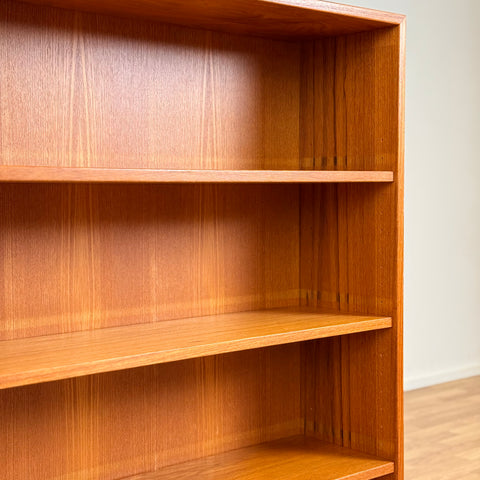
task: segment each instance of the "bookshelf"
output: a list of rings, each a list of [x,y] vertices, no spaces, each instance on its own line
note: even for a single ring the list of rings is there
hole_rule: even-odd
[[[404,16],[313,0],[236,0],[226,1],[101,0],[7,0],[0,5],[0,260],[3,275],[0,291],[0,459],[5,480],[253,478],[403,480],[402,348]]]

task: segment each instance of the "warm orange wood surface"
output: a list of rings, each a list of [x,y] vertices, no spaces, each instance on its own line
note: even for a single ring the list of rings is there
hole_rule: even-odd
[[[217,314],[298,305],[299,249],[299,186],[287,184],[210,185],[96,184],[5,184],[0,184],[0,268],[2,272],[0,311],[0,340],[10,339]]]
[[[290,308],[228,314],[129,326],[49,336],[43,336],[0,342],[0,388],[5,388],[85,375],[236,351],[380,329],[391,327],[391,318],[381,317],[323,314],[302,309]]]
[[[50,344],[59,334],[88,339],[113,332],[172,327],[151,350],[157,334],[137,338],[121,334],[118,343],[80,343],[81,367],[73,350],[25,351],[32,372],[45,367],[44,376],[29,380],[43,383],[0,389],[0,476],[8,480],[116,479],[156,471],[185,462],[304,433],[317,439],[393,461],[396,469],[383,480],[403,480],[402,353],[404,17],[312,0],[169,0],[40,0],[29,2],[5,0],[0,3],[0,171],[25,166],[32,178],[0,183],[0,356],[6,345]],[[207,341],[202,327],[223,314],[241,314],[302,305],[322,311],[387,319],[391,328],[376,329],[345,336],[357,322],[304,329],[301,319],[273,322],[291,329],[272,331],[268,321],[256,322],[257,335],[225,337],[224,321]],[[210,355],[135,368],[132,348],[151,363],[150,355]],[[180,183],[148,184],[144,169],[182,171]],[[271,175],[337,177],[331,182],[273,184]],[[267,175],[260,184],[212,184],[232,177],[242,175]],[[349,182],[357,173],[390,176],[381,183]],[[63,177],[67,168],[81,168],[75,178],[45,179],[47,166]],[[45,382],[68,375],[51,368],[53,360],[78,377]],[[185,185],[185,175],[201,179],[213,175],[206,183]],[[177,339],[179,325],[185,342],[171,349],[167,339]],[[13,365],[15,382],[27,371],[18,361]],[[109,178],[98,179],[99,171],[82,169],[107,168]],[[346,457],[331,462],[334,476]],[[102,362],[123,370],[101,372]],[[143,179],[136,180],[124,169],[134,169]],[[78,175],[97,174],[81,184]],[[227,348],[256,348],[225,353]],[[108,183],[115,171],[118,184]],[[70,11],[72,7],[98,13]]]
[[[214,456],[170,466],[155,472],[138,475],[128,478],[128,480],[158,480],[163,479],[194,480],[192,479],[227,480],[239,479],[246,480],[268,479],[285,480],[365,480],[374,479],[393,472],[394,466],[392,462],[385,461],[354,451],[302,436],[298,436],[229,452]]]
[[[299,170],[299,91],[300,45],[298,41],[281,41],[268,38],[251,37],[152,23],[133,18],[120,18],[82,13],[4,0],[0,3],[0,49],[1,55],[0,82],[2,89],[0,116],[1,131],[0,165],[131,168],[257,170]]]
[[[145,472],[154,471],[169,465],[277,439],[302,434],[304,430],[304,406],[301,393],[303,362],[300,343],[289,344],[156,365],[0,390],[0,462],[3,480],[49,480],[118,479]]]
[[[257,183],[320,183],[343,182],[393,182],[393,172],[385,171],[312,171],[272,170],[174,170],[95,168],[13,166],[0,166],[0,182],[83,182],[132,183],[136,182],[151,183]]]
[[[319,438],[387,458],[396,458],[397,470],[388,479],[403,478],[402,453],[403,424],[402,415],[402,322],[403,216],[403,121],[404,25],[393,29],[318,40],[304,52],[304,70],[309,80],[302,83],[302,112],[307,124],[314,120],[315,128],[308,130],[308,137],[302,145],[303,168],[327,169],[393,169],[396,181],[392,184],[379,186],[361,185],[301,185],[301,231],[301,304],[351,313],[374,312],[393,316],[393,329],[371,335],[361,335],[321,340],[307,347],[306,394],[307,430]]]
[[[405,477],[404,466],[404,397],[403,393],[404,383],[403,379],[404,357],[403,309],[404,301],[404,182],[405,173],[404,168],[405,146],[405,83],[406,61],[406,21],[404,20],[396,31],[398,46],[398,65],[396,69],[398,105],[396,109],[397,121],[396,150],[398,157],[396,172],[397,178],[395,193],[395,237],[396,241],[395,256],[395,271],[394,296],[395,306],[393,312],[395,318],[392,341],[392,354],[394,361],[393,367],[396,384],[394,388],[395,394],[395,444],[398,476],[400,480]]]
[[[227,2],[220,0],[191,0],[187,2],[179,0],[24,0],[33,3],[49,5],[65,8],[73,8],[88,11],[127,16],[138,16],[161,21],[231,32],[282,37],[297,36],[335,35],[359,32],[367,30],[387,27],[401,23],[404,17],[401,15],[318,0],[231,0]]]

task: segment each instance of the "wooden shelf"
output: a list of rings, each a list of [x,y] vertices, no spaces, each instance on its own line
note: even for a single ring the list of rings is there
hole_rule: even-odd
[[[394,472],[394,464],[365,454],[302,436],[297,436],[281,440],[257,445],[167,467],[155,472],[133,476],[128,480],[147,480],[174,479],[178,480],[197,479],[221,480],[239,478],[243,480],[271,479],[324,480],[367,480],[377,478]]]
[[[87,182],[110,183],[197,183],[201,182],[210,183],[310,183],[355,182],[393,182],[393,171],[337,171],[277,170],[177,170],[136,168],[138,169],[118,168],[87,168],[35,166],[0,166],[0,182]]]
[[[391,317],[383,317],[337,314],[324,314],[300,308],[284,308],[217,315],[101,329],[4,341],[0,343],[0,388],[6,388],[142,366],[249,349],[380,329],[392,327]]]

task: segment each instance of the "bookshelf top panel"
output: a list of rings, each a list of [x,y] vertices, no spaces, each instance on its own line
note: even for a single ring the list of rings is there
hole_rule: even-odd
[[[305,37],[338,35],[361,32],[400,24],[405,19],[403,15],[315,0],[191,0],[187,2],[178,0],[26,0],[30,3],[47,5],[69,9],[75,9],[98,13],[130,17],[135,16],[163,22],[242,34],[249,34],[276,37]]]

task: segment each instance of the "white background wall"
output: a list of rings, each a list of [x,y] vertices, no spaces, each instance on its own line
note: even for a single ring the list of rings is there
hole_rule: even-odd
[[[473,375],[480,374],[480,30],[477,25],[480,15],[480,0],[376,0],[342,0],[353,5],[407,14],[406,137],[405,238],[405,388],[410,389]]]

